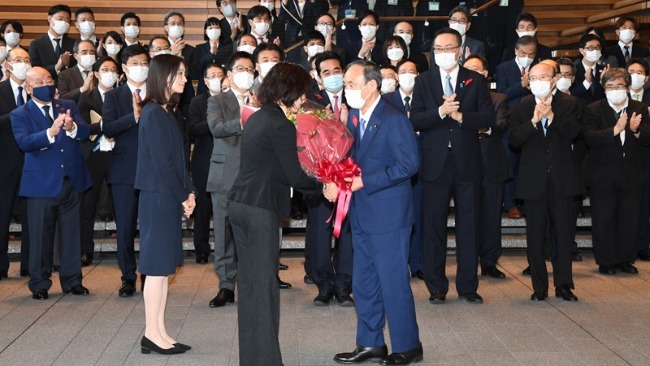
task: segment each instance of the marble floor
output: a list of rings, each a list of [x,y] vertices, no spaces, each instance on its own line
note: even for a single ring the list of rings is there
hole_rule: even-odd
[[[506,280],[481,279],[479,292],[485,299],[484,305],[471,305],[457,299],[453,285],[445,305],[433,305],[428,302],[428,293],[422,281],[412,280],[421,338],[424,348],[424,365],[650,365],[650,262],[637,262],[640,275],[620,275],[609,277],[598,274],[592,255],[586,255],[583,262],[574,263],[575,294],[581,299],[578,303],[568,303],[553,297],[536,304],[527,299],[532,292],[530,278],[520,273],[527,263],[522,251],[507,253],[501,260],[501,268],[508,275]],[[171,280],[167,314],[168,331],[179,341],[192,345],[194,349],[184,354],[172,356],[142,355],[138,344],[144,330],[144,308],[141,294],[125,299],[117,297],[120,275],[115,257],[108,255],[84,270],[84,285],[90,289],[92,295],[84,297],[62,294],[56,273],[49,300],[33,301],[25,278],[18,277],[18,263],[12,263],[9,279],[0,281],[0,365],[238,365],[237,304],[214,309],[208,307],[209,300],[215,295],[217,281],[211,265],[199,265],[190,257]],[[314,307],[311,302],[317,294],[316,286],[304,284],[301,253],[292,252],[283,255],[282,261],[291,267],[280,276],[294,285],[294,289],[282,291],[280,341],[285,365],[332,365],[334,353],[352,350],[354,346],[356,318],[354,308],[344,308],[333,304],[327,307]],[[455,258],[450,254],[447,271],[450,275],[455,272]]]

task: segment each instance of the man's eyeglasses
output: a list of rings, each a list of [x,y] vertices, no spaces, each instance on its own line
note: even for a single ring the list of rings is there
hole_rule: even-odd
[[[454,47],[436,48],[432,49],[435,54],[446,53],[452,53],[459,48],[460,48],[460,46],[456,46]]]

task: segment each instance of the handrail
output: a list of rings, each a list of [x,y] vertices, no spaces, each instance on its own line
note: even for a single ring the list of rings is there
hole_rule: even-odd
[[[382,16],[380,21],[415,21],[442,20],[446,20],[450,18],[447,16]],[[470,12],[471,16],[472,16],[494,5],[501,0],[491,0],[483,5]],[[296,43],[284,49],[285,54],[304,44],[304,40],[301,40]],[[359,18],[344,18],[346,19],[341,19],[336,22],[336,26],[337,26],[347,21],[355,21]]]

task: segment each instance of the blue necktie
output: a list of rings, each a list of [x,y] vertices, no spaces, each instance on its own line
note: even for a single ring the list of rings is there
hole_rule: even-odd
[[[18,107],[23,106],[21,105],[25,104],[23,96],[23,88],[22,86],[18,86],[18,93],[16,105]]]
[[[363,139],[364,134],[367,126],[367,121],[365,121],[362,117],[360,120],[361,125],[360,132],[360,140]]]
[[[446,76],[446,80],[444,94],[445,96],[449,96],[453,95],[453,88],[451,82],[451,77],[448,73]]]
[[[58,62],[59,57],[60,59],[62,49],[60,44],[61,40],[60,38],[55,38],[54,40],[56,44],[55,51],[56,57]]]
[[[546,117],[543,117],[541,120],[542,127],[544,135],[545,136],[547,135],[548,121]]]

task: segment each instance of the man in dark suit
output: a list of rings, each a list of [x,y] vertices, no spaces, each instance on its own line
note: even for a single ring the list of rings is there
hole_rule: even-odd
[[[9,266],[8,247],[10,221],[18,193],[24,160],[24,154],[19,148],[14,137],[11,124],[10,112],[26,103],[29,97],[25,90],[26,69],[30,64],[28,52],[19,46],[9,51],[6,64],[10,78],[0,83],[0,164],[3,168],[0,172],[0,186],[4,188],[0,189],[0,280],[7,278]],[[28,226],[25,200],[20,200],[20,216],[22,227],[21,239],[20,276],[28,276],[29,243]]]
[[[206,92],[199,94],[193,99],[189,109],[188,122],[188,135],[193,138],[194,144],[190,162],[190,169],[192,173],[192,180],[197,193],[194,215],[194,243],[197,263],[203,264],[208,263],[208,257],[211,250],[209,241],[210,221],[212,214],[212,203],[210,194],[206,190],[211,155],[213,148],[213,138],[207,122],[207,102],[209,98],[221,92],[221,82],[226,75],[223,67],[215,64],[206,66],[203,79],[208,88]]]
[[[341,58],[343,62],[342,66],[344,67],[347,65],[346,58],[346,49],[333,42],[333,38],[336,32],[336,22],[333,16],[329,12],[325,12],[320,15],[315,24],[314,29],[320,32],[325,38],[325,51],[331,51],[337,53]],[[307,53],[303,53],[303,58],[301,62],[307,61],[306,54]]]
[[[381,41],[377,39],[376,34],[379,27],[379,17],[372,10],[365,10],[359,15],[357,23],[362,36],[359,40],[349,43],[346,50],[346,60],[349,62],[360,59],[371,61],[378,65],[383,64],[384,60],[382,52],[382,45]]]
[[[90,41],[86,40],[77,40],[74,45],[73,52],[74,57],[77,61],[77,66],[60,72],[57,84],[59,94],[61,99],[65,99],[72,100],[78,103],[81,94],[89,91],[93,89],[95,84],[92,71],[92,67],[96,60],[96,52],[94,44]]]
[[[196,75],[195,71],[191,68],[196,64],[193,60],[194,47],[186,43],[183,37],[184,33],[185,18],[181,13],[174,11],[169,11],[164,18],[164,28],[170,44],[172,54],[183,58],[184,64],[188,71],[187,82],[181,95],[180,101],[179,105],[183,116],[187,119],[190,104],[195,95],[195,92],[192,81],[192,77]],[[183,131],[183,136],[187,141],[186,131]]]
[[[99,47],[100,40],[95,34],[96,26],[95,21],[94,14],[93,10],[89,7],[84,6],[79,8],[75,11],[75,26],[80,34],[80,40],[86,40],[91,41],[95,48]]]
[[[600,82],[600,78],[603,72],[610,68],[608,65],[603,65],[599,62],[603,45],[602,40],[594,35],[590,34],[581,38],[578,44],[580,53],[583,54],[582,61],[576,65],[575,79],[570,89],[571,95],[584,99],[585,104],[589,104],[593,102],[605,98],[604,90]]]
[[[55,81],[59,73],[67,68],[75,66],[76,60],[71,57],[75,40],[66,35],[70,25],[71,11],[67,5],[55,5],[48,10],[48,21],[50,27],[47,34],[34,40],[30,45],[29,53],[32,66],[40,66],[46,68],[51,74]]]
[[[416,51],[415,45],[411,45],[414,39],[414,29],[412,25],[408,22],[398,22],[395,26],[393,35],[401,37],[405,41],[407,48],[407,53],[404,58],[412,60],[416,64],[418,72],[423,72],[429,70],[429,63],[426,58],[426,56],[419,51]]]
[[[483,176],[481,152],[477,129],[494,127],[495,114],[486,81],[481,75],[459,66],[458,61],[462,39],[457,31],[447,28],[439,31],[434,39],[434,55],[438,66],[416,78],[413,104],[410,119],[415,129],[420,131],[422,138],[422,161],[420,175],[423,182],[422,206],[423,268],[426,283],[431,295],[429,300],[433,303],[444,303],[449,286],[445,271],[447,243],[447,223],[451,194],[455,196],[457,268],[456,285],[459,296],[473,303],[482,303],[483,299],[477,292],[478,246],[481,181]]]
[[[103,128],[105,136],[115,140],[108,183],[112,186],[116,222],[118,263],[122,274],[122,284],[119,290],[119,297],[129,297],[135,294],[136,266],[134,244],[137,222],[138,193],[134,188],[138,146],[138,124],[141,108],[136,104],[146,96],[146,81],[150,59],[147,51],[141,45],[132,45],[123,49],[121,57],[122,68],[125,72],[127,82],[123,85],[106,93],[104,97],[103,116]]]
[[[520,38],[524,36],[533,36],[537,41],[536,34],[538,25],[536,17],[532,14],[527,12],[522,12],[517,18],[517,25],[516,32],[518,37]],[[538,43],[536,56],[536,60],[539,61],[546,59],[552,58],[552,54],[549,47]],[[502,62],[515,58],[514,57],[510,50],[514,47],[510,46],[503,49]]]
[[[495,92],[489,92],[497,115],[495,124],[493,128],[483,129],[478,130],[480,140],[484,174],[482,185],[481,223],[479,237],[479,257],[482,275],[500,279],[505,278],[505,274],[496,267],[502,252],[501,235],[501,219],[504,182],[512,177],[510,167],[501,138],[506,131],[510,124],[510,109],[507,102],[507,95]],[[488,64],[486,59],[477,55],[473,55],[465,60],[463,66],[468,69],[479,73],[487,78],[489,70]]]
[[[247,16],[242,14],[237,11],[237,4],[236,0],[216,0],[216,4],[220,12],[224,17],[220,19],[220,27],[225,37],[230,38],[233,42],[241,37],[245,32],[245,27],[248,22]]]
[[[26,197],[28,218],[31,243],[29,263],[30,280],[29,285],[33,298],[41,300],[49,298],[48,291],[52,284],[49,275],[52,265],[51,259],[56,225],[61,243],[61,263],[59,275],[63,292],[78,295],[86,295],[90,292],[82,284],[82,275],[80,263],[80,194],[90,186],[90,177],[78,144],[79,140],[87,138],[89,133],[88,125],[81,118],[74,102],[54,99],[56,91],[55,83],[48,70],[41,67],[34,67],[27,72],[25,90],[33,97],[26,104],[12,111],[10,115],[14,136],[19,147],[26,155],[20,187],[20,195]]]
[[[608,48],[607,49],[607,54],[615,56],[617,60],[619,67],[625,67],[632,58],[644,58],[649,56],[648,48],[634,44],[634,40],[638,27],[638,20],[635,18],[627,16],[622,16],[617,18],[614,25],[616,30],[615,32],[618,38],[618,43]]]
[[[590,188],[591,204],[593,221],[592,228],[593,246],[595,258],[600,273],[612,275],[618,270],[630,274],[638,274],[638,270],[632,265],[638,254],[638,228],[644,177],[644,151],[650,143],[650,121],[647,104],[628,98],[628,89],[631,83],[629,74],[625,69],[615,68],[605,72],[602,76],[601,82],[606,92],[606,99],[592,103],[586,107],[582,123],[582,128],[585,141],[590,148],[584,166],[583,171],[586,185]]]
[[[311,274],[319,290],[319,294],[314,300],[314,305],[323,306],[328,304],[333,297],[340,306],[353,306],[353,301],[350,295],[352,288],[352,269],[353,254],[351,233],[348,220],[344,221],[339,238],[332,250],[332,228],[333,222],[327,223],[333,209],[333,204],[321,195],[314,195],[307,198],[307,210],[308,216],[306,234],[305,263],[306,271]],[[317,74],[324,82],[325,88],[309,98],[330,110],[336,118],[340,118],[341,111],[346,108],[343,90],[343,67],[341,58],[335,52],[327,51],[317,55],[314,62]]]
[[[577,301],[577,297],[570,291],[573,287],[571,255],[572,241],[570,224],[574,219],[574,196],[581,193],[581,186],[572,151],[572,141],[578,136],[580,129],[580,104],[573,97],[561,92],[555,92],[556,72],[554,67],[544,62],[532,68],[530,73],[531,89],[535,95],[526,98],[519,104],[512,108],[510,143],[514,146],[522,149],[520,168],[517,177],[517,198],[523,199],[526,208],[528,257],[534,292],[531,296],[532,301],[544,301],[548,295],[548,278],[544,250],[545,238],[549,221],[555,234],[556,252],[552,262],[556,296],[568,301]]]
[[[464,39],[461,48],[461,55],[459,59],[461,63],[471,55],[477,55],[485,58],[485,46],[483,42],[472,38],[466,35],[467,31],[472,27],[472,17],[469,9],[465,6],[457,6],[450,12],[448,21],[449,27],[458,31]]]
[[[120,20],[122,33],[124,34],[124,48],[134,44],[138,44],[142,46],[147,47],[143,43],[139,41],[139,38],[141,22],[140,17],[133,12],[127,12],[122,15]]]
[[[356,342],[357,346],[353,352],[336,354],[334,361],[341,363],[360,363],[370,359],[381,358],[384,365],[404,365],[423,360],[423,352],[419,337],[414,302],[408,275],[408,252],[410,235],[414,219],[411,186],[411,178],[417,171],[419,162],[415,135],[406,116],[380,97],[382,77],[377,64],[364,60],[359,60],[350,64],[345,72],[346,99],[351,108],[347,118],[348,128],[353,134],[355,142],[351,149],[351,156],[359,165],[364,173],[354,178],[351,183],[352,197],[348,219],[351,226],[354,250],[353,271],[353,289],[358,317]],[[386,319],[390,324],[391,352],[389,356],[384,339],[384,330]]]

